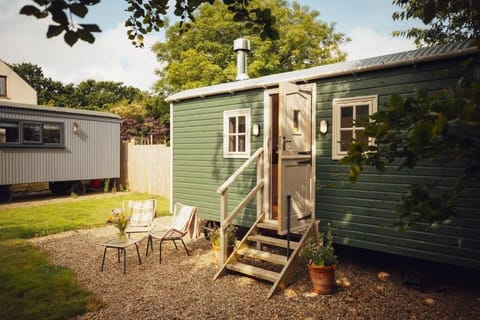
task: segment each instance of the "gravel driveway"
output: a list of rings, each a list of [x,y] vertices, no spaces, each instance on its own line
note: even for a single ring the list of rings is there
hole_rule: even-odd
[[[182,248],[177,253],[171,243],[165,243],[162,264],[158,261],[158,243],[154,243],[154,254],[145,257],[146,240],[140,242],[143,265],[139,265],[134,247],[127,248],[127,274],[123,274],[123,263],[117,263],[115,250],[108,251],[104,271],[100,272],[103,249],[99,244],[115,236],[116,230],[113,226],[69,232],[38,238],[32,240],[39,248],[48,252],[52,263],[68,267],[75,271],[81,284],[87,289],[95,292],[106,305],[97,311],[79,316],[75,319],[469,319],[480,319],[480,294],[478,284],[478,272],[462,272],[462,282],[456,282],[458,277],[448,277],[439,282],[428,277],[428,272],[423,275],[426,281],[423,293],[401,282],[401,265],[410,265],[412,270],[418,270],[418,266],[409,260],[345,248],[338,248],[337,252],[341,262],[337,269],[337,280],[340,284],[331,296],[318,296],[311,293],[311,287],[306,268],[302,268],[295,275],[294,283],[285,290],[280,290],[270,299],[266,299],[271,284],[229,273],[213,282],[215,272],[214,255],[207,240],[203,238],[187,242],[192,254],[188,258]],[[418,274],[412,271],[413,281]]]

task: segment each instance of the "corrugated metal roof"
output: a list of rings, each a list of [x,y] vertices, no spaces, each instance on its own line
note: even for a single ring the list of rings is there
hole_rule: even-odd
[[[440,60],[474,53],[479,51],[477,47],[472,47],[470,41],[456,43],[430,47],[375,57],[332,64],[319,66],[312,68],[271,75],[252,79],[219,84],[211,86],[187,90],[169,96],[166,100],[170,102],[179,101],[192,98],[205,97],[211,95],[226,93],[231,93],[258,88],[265,88],[277,86],[279,82],[289,81],[290,82],[303,82],[347,74],[354,74],[367,71],[391,68],[397,66],[429,61]]]
[[[10,108],[13,110],[18,109],[38,111],[52,112],[57,113],[61,113],[75,115],[91,116],[108,118],[121,119],[118,115],[112,113],[97,111],[79,109],[55,107],[51,106],[33,105],[20,103],[16,103],[2,100],[0,100],[0,107]]]

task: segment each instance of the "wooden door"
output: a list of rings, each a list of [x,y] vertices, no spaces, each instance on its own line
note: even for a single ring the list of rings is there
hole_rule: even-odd
[[[314,191],[312,171],[312,88],[308,86],[299,86],[286,82],[279,85],[279,116],[278,163],[278,210],[280,214],[279,225],[279,233],[284,234],[288,232],[288,219],[290,219],[290,231],[294,231],[306,225],[312,216],[313,206],[312,200]],[[290,196],[290,215],[288,211],[287,196]]]

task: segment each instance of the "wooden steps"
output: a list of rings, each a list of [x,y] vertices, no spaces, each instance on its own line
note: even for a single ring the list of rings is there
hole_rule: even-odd
[[[287,262],[287,257],[282,255],[272,253],[255,249],[253,248],[244,248],[236,250],[238,251],[236,252],[241,256],[249,257],[250,258],[272,263],[280,265],[285,265]]]
[[[277,231],[278,229],[278,224],[273,223],[269,222],[261,222],[257,224],[257,227],[263,229],[274,231]]]
[[[252,277],[272,282],[273,286],[267,296],[269,298],[272,296],[277,288],[284,288],[288,285],[291,278],[298,263],[300,250],[307,238],[317,232],[318,222],[312,221],[302,234],[294,236],[295,241],[287,241],[283,237],[276,234],[277,226],[270,222],[263,222],[263,217],[262,215],[251,228],[240,242],[233,253],[225,262],[215,276],[215,279],[227,271],[234,271]],[[289,244],[291,250],[285,250]],[[290,252],[289,258],[285,255]]]
[[[275,238],[267,236],[259,235],[253,235],[255,236],[250,236],[247,238],[249,241],[253,241],[274,246],[283,248],[287,248],[288,246],[288,241],[283,239]],[[289,246],[290,244],[290,249],[296,249],[298,246],[298,242],[292,241],[290,241]]]
[[[275,272],[258,267],[251,265],[238,262],[234,262],[226,265],[227,269],[234,271],[251,276],[257,278],[265,280],[273,283],[273,282],[277,281],[278,277],[279,277],[280,273]]]

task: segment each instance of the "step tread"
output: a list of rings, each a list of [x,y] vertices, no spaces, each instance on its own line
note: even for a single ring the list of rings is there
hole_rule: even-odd
[[[285,265],[287,262],[287,257],[282,255],[272,253],[255,249],[253,248],[242,248],[237,251],[237,254],[246,256],[252,258],[281,265]]]
[[[265,222],[261,222],[257,224],[257,228],[265,229],[268,230],[277,231],[278,229],[278,224],[271,223]]]
[[[287,248],[287,240],[270,237],[261,235],[254,235],[248,237],[248,240],[253,241],[257,241],[262,243],[276,246],[280,247]],[[298,242],[294,241],[290,241],[290,248],[292,249],[296,249],[298,244]]]
[[[226,265],[227,269],[241,273],[272,282],[276,282],[280,275],[281,274],[276,272],[264,269],[250,265],[242,263],[237,262],[233,262]]]

